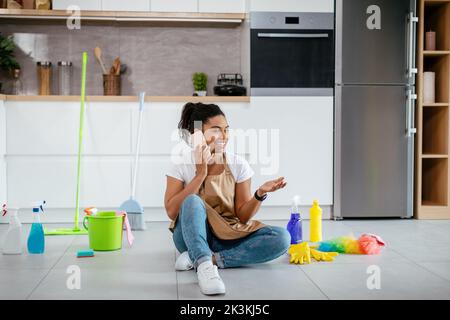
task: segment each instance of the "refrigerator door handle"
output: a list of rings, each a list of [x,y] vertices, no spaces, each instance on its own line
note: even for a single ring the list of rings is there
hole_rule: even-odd
[[[408,35],[409,35],[408,48],[408,74],[409,78],[412,78],[414,74],[418,74],[418,70],[415,65],[415,50],[416,28],[416,24],[419,20],[418,21],[418,17],[414,16],[414,12],[410,12],[408,16],[408,26],[409,30]]]
[[[408,89],[407,92],[407,102],[406,123],[407,127],[406,131],[407,137],[411,137],[412,135],[416,133],[417,130],[414,125],[415,121],[415,113],[414,102],[417,98],[417,95],[412,92],[412,89]]]

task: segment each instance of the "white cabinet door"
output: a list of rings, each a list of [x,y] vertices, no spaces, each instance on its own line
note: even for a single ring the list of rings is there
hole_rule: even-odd
[[[250,11],[263,11],[286,12],[334,12],[334,0],[276,0],[278,1],[270,0],[250,0]]]
[[[7,202],[7,198],[6,167],[5,159],[6,149],[6,116],[5,111],[4,104],[3,100],[0,100],[0,205]]]
[[[265,181],[283,175],[288,183],[286,188],[269,196],[266,205],[290,205],[292,196],[298,194],[302,200],[302,205],[311,205],[314,198],[324,205],[332,205],[333,199],[333,97],[252,97],[250,110],[245,115],[241,113],[241,125],[245,125],[243,119],[248,123],[246,128],[253,128],[257,130],[258,148],[252,148],[250,155],[253,159],[251,163],[255,171],[254,186],[256,187]],[[235,124],[234,119],[230,118],[231,123]],[[237,117],[237,113],[231,117]],[[252,119],[249,123],[248,119]]]
[[[151,0],[151,11],[158,12],[198,12],[198,4],[197,0]]]
[[[136,194],[136,198],[144,207],[155,207],[164,208],[164,195],[166,187],[166,177],[165,175],[168,171],[170,167],[170,157],[165,156],[163,157],[154,157],[146,156],[141,158],[137,181]]]
[[[141,154],[146,155],[160,155],[169,156],[173,150],[177,147],[179,139],[177,125],[180,119],[181,113],[184,103],[164,103],[149,102],[145,103],[141,137]],[[138,122],[138,109],[134,107],[133,112],[132,137],[133,135],[132,149],[134,154],[136,139],[136,133]]]
[[[102,0],[102,10],[105,11],[150,11],[150,0],[133,0],[129,1],[119,0]]]
[[[227,150],[238,154],[246,158],[254,170],[253,188],[270,179],[280,176],[285,176],[288,182],[287,188],[271,195],[266,204],[271,205],[289,205],[293,195],[298,194],[302,197],[302,204],[309,205],[315,197],[324,205],[332,205],[333,171],[333,97],[252,97],[251,103],[218,103],[226,115],[230,128],[230,139]],[[142,138],[143,143],[141,151],[144,155],[141,159],[137,192],[138,198],[146,206],[158,206],[162,204],[165,185],[165,175],[170,165],[170,153],[176,150],[178,137],[176,127],[180,117],[183,103],[151,103],[146,105]],[[134,128],[136,125],[137,113],[133,117]]]
[[[80,7],[81,10],[101,10],[101,6],[102,6],[101,0],[53,0],[52,4],[52,8],[56,10],[65,10],[70,6],[74,5]]]
[[[12,102],[6,102],[8,110],[7,117],[7,142],[8,154],[15,155],[33,154],[56,155],[70,155],[77,154],[78,148],[79,113],[80,107],[78,103],[45,102]],[[130,144],[131,104],[105,103],[87,103],[84,122],[83,154],[129,154],[131,148]]]
[[[76,196],[76,179],[77,161],[76,157],[28,156],[8,157],[8,174],[9,202],[20,207],[29,207],[32,202],[42,199],[46,200],[49,208],[74,208]],[[80,201],[80,207],[94,206],[103,207],[117,207],[130,196],[131,166],[129,159],[107,157],[84,157],[82,161],[82,171]]]
[[[244,13],[246,8],[245,4],[245,0],[199,0],[199,12],[223,13]]]
[[[6,154],[6,112],[4,105],[4,101],[0,99],[0,156],[2,156]]]

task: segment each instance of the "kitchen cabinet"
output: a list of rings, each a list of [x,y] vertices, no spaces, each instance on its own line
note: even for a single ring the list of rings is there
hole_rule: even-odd
[[[227,150],[238,154],[247,159],[255,172],[253,187],[261,184],[267,180],[280,176],[285,176],[288,182],[286,189],[270,196],[265,203],[268,206],[281,206],[290,205],[291,196],[298,193],[302,198],[302,205],[309,205],[316,197],[324,206],[333,204],[333,97],[251,97],[251,103],[232,103],[226,102],[218,103],[226,115],[230,126],[230,139]],[[156,206],[163,201],[166,170],[170,168],[170,154],[181,149],[176,126],[184,103],[151,103],[145,106],[141,151],[142,155],[140,174],[141,178],[137,183],[137,197],[143,201],[144,206]],[[137,109],[133,116],[133,127],[137,126]],[[133,132],[133,147],[136,137]]]
[[[78,148],[78,139],[79,117],[80,108],[79,103],[72,102],[64,103],[62,107],[60,102],[30,102],[9,101],[8,106],[8,120],[6,125],[8,138],[7,142],[8,154],[13,155],[76,155]],[[133,103],[111,105],[107,103],[91,103],[87,102],[84,127],[84,154],[90,155],[109,154],[117,154],[122,155],[127,154],[131,151],[129,125],[131,120],[130,107]]]
[[[6,153],[6,115],[4,106],[4,102],[0,99],[0,204],[5,203],[7,198],[6,169],[5,155]]]
[[[246,0],[198,0],[198,6],[199,12],[223,13],[242,13],[246,12]]]
[[[231,127],[228,151],[236,153],[247,159],[254,170],[253,188],[265,181],[281,175],[286,177],[288,185],[284,190],[270,195],[264,206],[270,209],[263,218],[278,218],[278,208],[285,210],[294,194],[302,196],[302,204],[309,205],[315,197],[326,208],[332,205],[333,155],[333,97],[251,97],[250,101],[224,102],[222,97],[208,97],[208,103],[217,103],[226,114]],[[8,200],[15,205],[26,207],[38,198],[47,200],[49,209],[62,208],[67,221],[71,221],[76,189],[76,156],[78,141],[79,104],[74,101],[43,101],[44,97],[39,97],[38,101],[5,100],[7,138],[5,142],[7,153]],[[106,208],[115,208],[128,197],[130,192],[138,113],[137,102],[123,101],[112,102],[102,101],[91,101],[86,104],[84,144],[82,164],[81,207],[96,206]],[[171,153],[179,150],[180,144],[177,126],[182,108],[191,97],[180,98],[175,97],[173,102],[159,101],[149,96],[144,111],[140,164],[137,186],[137,199],[152,213],[150,218],[164,219],[163,202],[166,180],[165,174],[171,166]]]
[[[333,97],[252,97],[250,107],[239,112],[230,110],[227,115],[232,126],[256,129],[258,130],[258,149],[254,148],[248,151],[250,157],[259,161],[253,165],[256,175],[252,182],[254,186],[258,186],[265,181],[280,176],[284,176],[288,184],[284,190],[271,194],[265,202],[267,206],[276,206],[289,205],[293,195],[298,194],[301,198],[301,204],[309,206],[315,198],[323,205],[333,205]],[[268,137],[272,136],[266,143],[264,133],[269,128]],[[278,134],[274,133],[278,130]]]
[[[73,156],[10,156],[8,160],[8,168],[7,172],[9,193],[8,202],[20,207],[29,207],[32,202],[41,199],[46,199],[48,208],[75,208],[77,157]],[[129,198],[131,179],[131,160],[115,157],[83,157],[82,164],[80,207],[96,206],[101,207],[118,207],[121,201]]]
[[[286,12],[334,12],[334,0],[313,0],[315,1],[307,0],[279,0],[275,1],[271,0],[250,0],[250,11],[263,11]]]
[[[116,0],[100,0],[102,1],[101,6],[103,11],[150,11],[150,0],[134,0],[130,1]]]
[[[53,0],[52,4],[52,8],[56,10],[66,10],[69,6],[73,6],[73,5],[77,6],[82,10],[102,10],[102,0]],[[110,1],[112,0],[107,0]]]
[[[198,12],[198,0],[151,0],[151,11],[154,12]]]

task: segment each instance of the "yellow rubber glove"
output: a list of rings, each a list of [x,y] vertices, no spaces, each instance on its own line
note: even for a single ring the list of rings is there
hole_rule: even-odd
[[[326,252],[318,251],[317,249],[313,248],[311,248],[310,251],[312,257],[317,261],[334,261],[334,258],[340,254],[337,252]]]
[[[307,242],[303,242],[299,244],[294,244],[290,245],[288,252],[291,256],[290,259],[290,263],[299,264],[310,263],[311,261],[311,255],[309,246]]]

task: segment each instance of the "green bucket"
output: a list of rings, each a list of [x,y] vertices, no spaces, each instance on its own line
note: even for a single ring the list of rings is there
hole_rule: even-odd
[[[92,250],[99,251],[112,251],[122,249],[123,220],[124,216],[120,216],[116,215],[116,212],[100,212],[95,215],[86,216],[83,221],[83,225],[86,230],[88,230],[89,240],[89,245]]]

